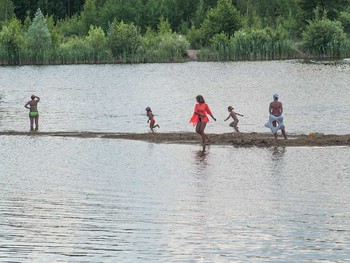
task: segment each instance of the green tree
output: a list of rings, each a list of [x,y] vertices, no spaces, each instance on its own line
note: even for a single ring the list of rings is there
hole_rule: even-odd
[[[204,0],[199,0],[196,10],[193,16],[192,17],[192,26],[193,24],[195,28],[199,28],[203,22],[205,15],[206,12]]]
[[[110,24],[115,20],[119,22],[123,21],[128,24],[132,23],[137,26],[140,26],[143,12],[143,5],[141,0],[127,0],[129,1],[121,0],[106,0],[103,7],[99,1],[99,6],[102,6],[99,10],[100,24],[99,24],[104,30],[108,30]]]
[[[348,12],[341,12],[339,18],[339,20],[343,26],[345,32],[349,35],[350,33],[350,13]]]
[[[327,18],[322,18],[320,19],[316,19],[310,22],[303,33],[303,45],[306,50],[312,54],[317,56],[324,57],[322,56],[331,57],[342,57],[348,51],[349,45],[346,35],[340,22],[338,21],[332,21]]]
[[[33,20],[32,24],[30,25],[26,34],[26,37],[28,45],[29,50],[31,51],[36,58],[36,60],[38,55],[41,55],[51,47],[52,42],[51,35],[48,28],[46,20],[42,13],[40,9],[38,9]]]
[[[101,27],[98,27],[90,26],[90,29],[87,36],[86,35],[86,40],[87,44],[91,46],[93,50],[94,61],[98,62],[102,60],[106,61],[107,60],[111,57],[110,51],[107,47],[107,39],[105,34]]]
[[[301,19],[305,22],[311,20],[315,18],[315,8],[319,8],[321,12],[326,12],[327,16],[330,20],[334,20],[338,18],[340,14],[340,11],[343,11],[350,6],[350,0],[298,0],[298,4],[301,10]]]
[[[65,37],[76,36],[82,36],[85,34],[86,30],[81,19],[78,15],[73,15],[72,17],[61,20],[60,20],[56,23],[56,27],[57,29],[60,33],[62,35]]]
[[[141,43],[141,36],[139,28],[132,23],[131,24],[127,24],[122,21],[120,22],[114,20],[111,24],[108,31],[107,36],[107,43],[113,54],[116,58],[120,55],[131,54],[137,50]]]
[[[208,12],[206,17],[202,25],[201,29],[207,41],[215,35],[218,34],[223,33],[229,36],[233,35],[236,31],[242,27],[242,22],[239,11],[233,6],[231,0],[218,0],[217,6],[215,8],[211,8]]]
[[[62,35],[60,33],[58,29],[55,25],[54,18],[51,16],[46,16],[47,26],[51,36],[52,42],[52,47],[57,48],[60,44],[62,39]]]
[[[84,28],[84,32],[81,33],[84,34],[87,32],[91,26],[95,26],[98,25],[98,17],[97,4],[96,0],[86,0],[83,11],[82,10],[81,16],[82,24]]]
[[[53,16],[56,21],[68,17],[81,12],[85,0],[58,0],[60,1],[54,0],[12,0],[15,7],[15,13],[18,19],[19,18],[22,22],[28,14],[32,16],[39,7],[45,15]]]
[[[5,24],[13,18],[14,18],[15,14],[14,13],[14,6],[12,1],[10,0],[0,0],[0,26],[3,24]]]
[[[25,43],[25,40],[23,36],[23,32],[22,28],[21,23],[19,20],[14,18],[14,19],[10,21],[7,25],[3,26],[2,30],[0,33],[0,42],[1,50],[2,48],[5,52],[5,56],[6,55],[9,62],[18,63],[19,61],[19,56],[22,49]]]

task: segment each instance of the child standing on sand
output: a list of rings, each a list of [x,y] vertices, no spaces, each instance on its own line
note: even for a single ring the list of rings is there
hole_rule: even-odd
[[[152,132],[154,132],[154,128],[158,127],[159,128],[161,127],[157,124],[156,126],[155,124],[154,113],[153,115],[152,111],[150,107],[148,107],[144,110],[146,110],[146,114],[148,118],[147,123],[150,123],[150,128]]]
[[[239,133],[238,126],[237,126],[239,121],[237,115],[242,116],[240,117],[244,117],[244,116],[238,113],[233,111],[235,109],[231,106],[229,106],[228,109],[229,113],[230,111],[229,116],[223,121],[227,121],[231,116],[233,120],[234,121],[230,123],[229,126],[233,127],[235,130],[235,131]]]

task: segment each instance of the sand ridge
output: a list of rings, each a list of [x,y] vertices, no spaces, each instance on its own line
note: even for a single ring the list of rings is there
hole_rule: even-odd
[[[328,134],[312,136],[308,135],[289,135],[288,140],[286,140],[281,137],[276,141],[274,137],[271,133],[225,133],[221,134],[207,134],[211,140],[210,144],[215,145],[231,145],[237,147],[262,147],[283,146],[337,146],[350,146],[350,134],[340,135],[336,135]],[[33,132],[11,131],[0,131],[0,136],[41,136],[62,137],[87,138],[119,139],[144,141],[158,143],[194,144],[200,144],[201,140],[199,135],[195,133],[185,132],[150,133],[129,133],[107,132],[74,131],[70,132],[59,131],[55,132]]]

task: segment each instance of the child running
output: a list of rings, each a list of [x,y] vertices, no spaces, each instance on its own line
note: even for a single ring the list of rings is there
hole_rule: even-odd
[[[235,109],[231,106],[229,106],[228,109],[229,113],[230,111],[229,116],[223,121],[227,121],[231,116],[233,120],[233,122],[232,122],[228,125],[232,127],[236,130],[235,131],[239,133],[240,132],[237,125],[238,125],[239,120],[238,119],[237,115],[242,116],[240,117],[244,117],[244,116],[238,113],[233,111]]]
[[[158,127],[159,128],[161,127],[157,124],[156,126],[155,124],[154,113],[153,115],[152,111],[150,107],[148,107],[144,110],[146,110],[146,114],[148,118],[147,123],[150,123],[150,128],[152,132],[154,132],[154,128]]]

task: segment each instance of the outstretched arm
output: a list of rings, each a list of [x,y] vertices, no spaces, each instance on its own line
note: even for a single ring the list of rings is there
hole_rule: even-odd
[[[229,114],[229,116],[223,121],[227,121],[231,116],[231,114]]]

